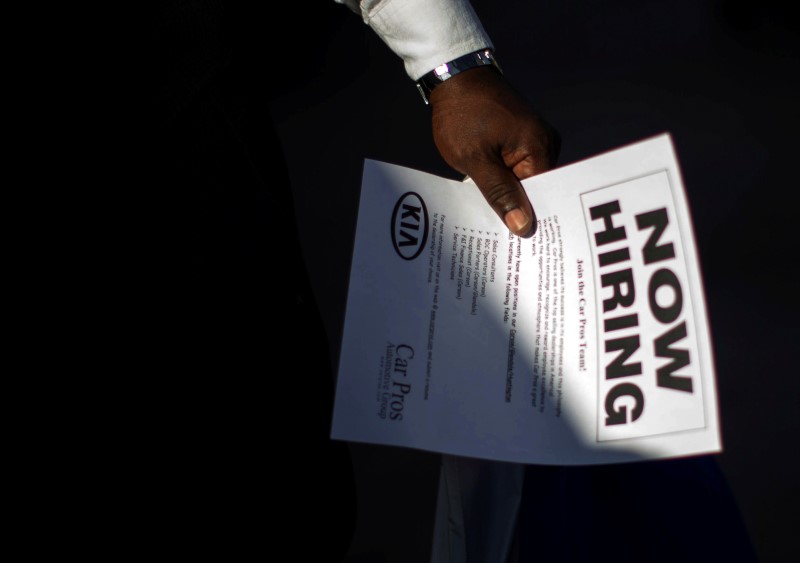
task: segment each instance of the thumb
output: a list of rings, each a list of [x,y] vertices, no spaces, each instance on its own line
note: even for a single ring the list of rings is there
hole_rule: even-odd
[[[501,163],[495,162],[476,163],[468,172],[470,177],[475,183],[489,204],[503,221],[511,232],[518,236],[525,237],[531,236],[535,233],[537,222],[533,208],[520,182],[511,170]]]

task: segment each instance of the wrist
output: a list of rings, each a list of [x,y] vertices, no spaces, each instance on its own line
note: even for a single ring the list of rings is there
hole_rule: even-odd
[[[510,86],[500,74],[490,68],[482,67],[463,72],[444,82],[431,93],[429,101],[430,107],[434,111],[438,108],[448,107],[453,110],[477,103],[484,105],[491,102],[495,102],[506,99],[511,91]]]

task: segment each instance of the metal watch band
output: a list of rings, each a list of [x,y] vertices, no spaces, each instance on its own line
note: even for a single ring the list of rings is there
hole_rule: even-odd
[[[495,58],[493,51],[490,49],[482,49],[482,50],[464,55],[446,63],[441,64],[431,71],[421,77],[416,83],[418,89],[426,105],[430,104],[429,103],[430,94],[434,88],[446,80],[457,74],[466,70],[487,65],[493,68],[502,75],[502,70]]]

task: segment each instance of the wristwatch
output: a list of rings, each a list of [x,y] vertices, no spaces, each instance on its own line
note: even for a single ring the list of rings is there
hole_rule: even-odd
[[[455,75],[466,70],[483,66],[489,66],[493,68],[501,75],[503,74],[502,70],[495,58],[493,50],[488,48],[461,56],[451,61],[438,66],[418,79],[416,83],[418,89],[426,105],[428,105],[431,92],[438,85]]]

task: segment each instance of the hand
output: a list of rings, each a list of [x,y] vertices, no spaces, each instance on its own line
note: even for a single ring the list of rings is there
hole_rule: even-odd
[[[530,106],[495,70],[488,68],[476,68],[457,74],[436,87],[430,95],[434,142],[445,161],[456,170],[472,178],[490,205],[513,233],[519,236],[532,236],[536,228],[536,215],[521,185],[520,180],[551,169],[555,164],[560,148],[560,139],[555,129],[538,116]]]

